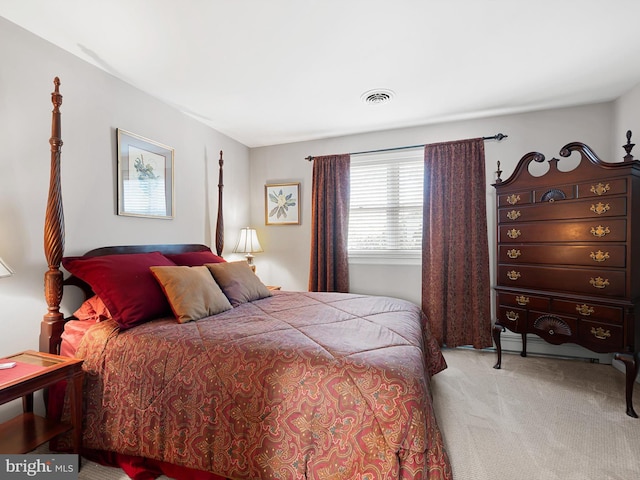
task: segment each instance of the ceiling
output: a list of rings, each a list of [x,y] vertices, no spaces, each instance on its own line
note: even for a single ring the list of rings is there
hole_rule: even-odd
[[[640,0],[625,0],[353,0],[0,0],[0,15],[43,38],[250,147],[278,144],[396,128],[613,100],[640,83],[640,37],[637,26],[640,15]],[[379,88],[393,91],[392,102],[366,105],[361,99],[362,93]]]

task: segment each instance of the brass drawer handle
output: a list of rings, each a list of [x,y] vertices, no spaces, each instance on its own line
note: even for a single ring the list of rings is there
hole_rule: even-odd
[[[518,272],[513,270],[508,272],[507,271],[507,276],[510,280],[514,280],[514,281],[520,278],[521,276],[520,272]]]
[[[521,212],[519,211],[513,210],[509,212],[506,215],[509,220],[514,220],[518,219],[521,215]]]
[[[598,252],[591,252],[590,257],[593,260],[600,263],[605,261],[610,258],[609,252],[604,252],[604,253],[600,250],[596,251]]]
[[[581,305],[576,305],[576,311],[581,315],[585,316],[589,316],[595,312],[595,310],[591,307],[585,304]]]
[[[506,312],[506,318],[511,321],[515,321],[519,318],[519,314],[515,312],[511,311],[507,311],[509,312]]]
[[[508,204],[513,205],[517,204],[521,199],[519,195],[512,194],[506,198]]]
[[[507,231],[507,236],[512,239],[516,239],[517,238],[521,235],[521,231],[516,229],[512,229]]]
[[[599,202],[599,203],[592,205],[590,209],[593,212],[599,215],[600,215],[607,212],[611,208],[609,204],[604,205],[603,203]]]
[[[595,279],[592,277],[589,282],[592,286],[596,288],[603,289],[608,286],[610,285],[608,279],[604,279],[601,277],[596,277]]]
[[[512,249],[507,251],[507,256],[512,259],[517,259],[520,255],[521,257],[521,251],[517,249]]]
[[[590,191],[600,196],[608,192],[611,188],[609,184],[604,185],[601,183],[596,184],[598,185],[592,185]]]
[[[610,337],[612,335],[611,334],[610,330],[606,330],[606,331],[600,327],[596,328],[592,326],[590,333],[594,335],[595,337],[599,339],[604,340]]]
[[[520,295],[522,296],[517,296],[515,299],[518,305],[523,306],[525,306],[530,302],[530,298],[525,296],[524,296]]]
[[[591,234],[597,237],[603,237],[611,232],[609,228],[610,227],[604,227],[600,225],[596,226],[598,227],[592,227],[590,231]]]

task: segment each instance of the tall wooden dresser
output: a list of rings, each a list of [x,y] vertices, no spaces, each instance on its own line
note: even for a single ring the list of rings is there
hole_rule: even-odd
[[[638,418],[632,403],[633,389],[638,370],[640,343],[640,162],[632,157],[631,132],[627,132],[626,156],[622,162],[604,162],[585,144],[576,142],[565,145],[559,156],[568,157],[575,152],[581,156],[579,165],[571,171],[558,170],[559,159],[551,158],[547,172],[539,177],[528,172],[531,161],[542,162],[546,159],[541,153],[531,152],[520,160],[513,174],[506,180],[500,179],[500,171],[495,184],[497,203],[497,250],[496,321],[492,331],[498,357],[495,368],[501,368],[502,356],[500,334],[505,328],[522,335],[522,356],[526,356],[526,335],[532,333],[553,344],[574,343],[598,353],[611,353],[624,363],[626,371],[626,414]]]

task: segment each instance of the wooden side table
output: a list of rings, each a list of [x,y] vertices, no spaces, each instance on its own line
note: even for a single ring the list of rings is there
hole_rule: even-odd
[[[0,363],[16,362],[16,366],[8,369],[0,369],[0,405],[22,396],[24,413],[0,425],[0,453],[11,454],[22,454],[31,451],[38,446],[65,432],[72,431],[73,453],[79,453],[82,434],[82,391],[83,373],[82,366],[83,360],[29,350],[0,359]],[[70,422],[61,422],[56,419],[44,418],[33,413],[33,392],[52,386],[63,379],[69,384],[71,415]]]
[[[268,286],[266,287],[270,290],[281,290],[281,286],[266,285]]]

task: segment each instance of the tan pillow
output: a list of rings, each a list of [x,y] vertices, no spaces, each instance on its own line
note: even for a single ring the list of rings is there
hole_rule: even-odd
[[[218,284],[233,307],[251,301],[271,296],[272,294],[254,273],[246,261],[231,262],[210,264],[206,264]]]
[[[149,268],[160,284],[179,323],[184,323],[220,313],[232,308],[230,303],[205,266],[190,267],[186,266],[153,266]]]

